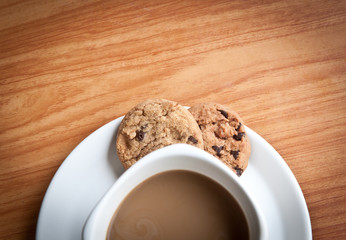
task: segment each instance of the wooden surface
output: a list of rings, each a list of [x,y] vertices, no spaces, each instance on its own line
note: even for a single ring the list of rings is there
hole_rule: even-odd
[[[69,153],[88,135],[106,123],[124,114],[133,106],[144,99],[161,97],[189,105],[205,101],[215,101],[229,106],[240,114],[248,126],[265,138],[283,157],[296,177],[303,191],[310,214],[314,239],[346,239],[346,179],[345,175],[346,109],[346,1],[221,1],[215,0],[203,1],[15,1],[0,1],[0,239],[34,239],[38,212],[46,190],[54,174]]]

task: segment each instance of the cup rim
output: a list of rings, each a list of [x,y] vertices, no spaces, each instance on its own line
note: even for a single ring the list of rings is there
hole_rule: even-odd
[[[172,170],[186,170],[196,172],[206,176],[217,182],[227,190],[236,200],[242,209],[246,217],[249,227],[250,235],[250,239],[267,239],[267,229],[264,217],[262,212],[255,200],[243,185],[238,176],[218,159],[205,151],[191,145],[179,143],[167,146],[154,151],[143,157],[121,175],[117,181],[112,186],[99,201],[89,215],[83,228],[82,239],[87,240],[106,239],[109,225],[113,215],[127,195],[138,185],[147,179],[159,173]],[[233,185],[231,189],[225,186],[227,180]],[[178,161],[184,158],[195,159],[192,161]],[[144,169],[151,169],[146,174],[142,173]],[[203,164],[210,167],[210,169],[203,168]],[[211,171],[215,171],[214,176],[210,176]],[[195,163],[196,161],[202,161],[197,166]],[[115,195],[120,193],[120,198],[116,198]],[[250,229],[255,227],[255,231]],[[168,160],[174,158],[174,161]],[[157,163],[162,161],[161,165]]]

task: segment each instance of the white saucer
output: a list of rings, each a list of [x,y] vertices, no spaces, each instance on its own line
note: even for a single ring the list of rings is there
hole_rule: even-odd
[[[105,193],[125,170],[116,156],[115,145],[115,138],[118,127],[123,117],[121,117],[103,126],[90,135],[77,146],[66,159],[57,171],[48,188],[41,207],[37,227],[36,240],[62,240],[77,240],[81,239],[82,230],[85,222],[92,209]],[[308,240],[312,239],[311,225],[307,206],[301,190],[294,176],[282,158],[268,143],[248,127],[246,130],[251,142],[252,150],[248,168],[240,178],[244,183],[261,208],[266,219],[269,233],[269,239],[273,240],[290,239]]]

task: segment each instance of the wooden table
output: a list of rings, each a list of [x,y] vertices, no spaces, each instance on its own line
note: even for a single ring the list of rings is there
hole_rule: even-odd
[[[137,103],[147,98],[166,98],[188,106],[208,100],[230,106],[240,114],[248,126],[265,138],[283,157],[297,179],[305,197],[310,214],[314,239],[346,239],[346,179],[345,175],[346,109],[346,1],[220,1],[216,0],[202,1],[15,1],[0,1],[0,217],[0,239],[34,239],[37,219],[42,200],[53,175],[70,152],[89,134],[106,123],[124,114]]]

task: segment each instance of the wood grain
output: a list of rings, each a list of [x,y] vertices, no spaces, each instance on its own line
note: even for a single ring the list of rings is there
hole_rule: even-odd
[[[132,106],[144,99],[162,97],[190,105],[204,101],[213,101],[228,105],[240,114],[248,126],[265,138],[280,153],[295,175],[304,193],[310,214],[314,239],[346,239],[346,179],[345,175],[346,109],[346,1],[221,1],[217,0],[203,1],[42,1],[5,1],[0,3],[0,239],[34,239],[37,217],[44,194],[56,170],[76,145],[97,128],[127,112]]]

